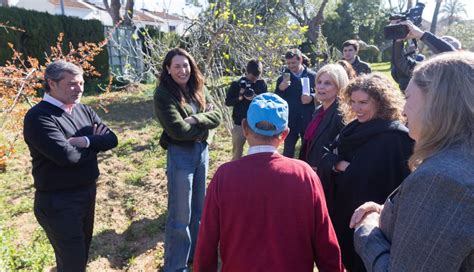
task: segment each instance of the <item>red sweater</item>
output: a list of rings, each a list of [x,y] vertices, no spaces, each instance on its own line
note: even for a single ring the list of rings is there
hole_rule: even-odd
[[[319,271],[343,271],[339,246],[327,210],[322,187],[316,173],[304,162],[288,158],[276,153],[259,153],[243,157],[239,160],[224,164],[217,171],[208,188],[198,239],[194,262],[194,271],[216,271],[217,263],[217,251],[219,246],[222,260],[222,271],[312,271],[315,261]]]

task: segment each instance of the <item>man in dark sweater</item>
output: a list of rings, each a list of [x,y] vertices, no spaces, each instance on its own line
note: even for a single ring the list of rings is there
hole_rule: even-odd
[[[295,154],[295,147],[299,138],[303,139],[307,126],[312,119],[312,115],[315,109],[314,103],[313,103],[315,91],[314,90],[316,74],[307,67],[303,65],[303,55],[299,49],[292,49],[285,54],[287,68],[283,74],[277,79],[275,93],[284,99],[288,103],[289,109],[289,114],[288,125],[290,129],[289,135],[285,138],[283,155],[288,157],[293,158]],[[308,84],[307,88],[303,89],[303,83],[305,80]]]
[[[358,41],[354,40],[348,40],[343,43],[342,48],[343,46],[343,59],[347,61],[351,64],[357,75],[358,76],[362,74],[366,74],[371,73],[371,69],[368,63],[361,61],[359,56],[358,55],[359,49],[359,45]]]
[[[247,156],[220,166],[208,187],[197,243],[193,271],[197,272],[217,271],[218,249],[222,260],[222,271],[313,271],[315,262],[319,271],[343,272],[340,251],[333,227],[327,211],[325,199],[321,184],[315,172],[305,162],[280,155],[277,151],[278,146],[282,144],[288,134],[288,104],[278,96],[268,92],[255,97],[250,105],[247,116],[242,122],[242,127],[250,147]]]
[[[36,190],[35,194],[34,211],[36,218],[45,231],[53,247],[56,257],[57,271],[85,271],[87,263],[89,248],[93,231],[96,188],[96,181],[99,175],[97,152],[108,150],[116,146],[118,142],[115,134],[103,124],[101,120],[91,108],[80,103],[84,87],[83,72],[81,68],[69,62],[59,60],[49,64],[45,72],[45,94],[43,100],[29,110],[24,119],[24,138],[29,148],[32,159],[32,173]]]
[[[261,61],[256,60],[250,60],[247,65],[245,77],[242,77],[238,80],[232,82],[227,92],[225,102],[226,106],[233,106],[232,116],[234,124],[232,131],[232,142],[233,148],[232,152],[233,154],[232,161],[242,157],[243,147],[246,141],[245,137],[244,137],[241,125],[242,120],[247,117],[247,111],[251,101],[256,95],[267,92],[267,86],[264,80],[260,78],[263,69]]]

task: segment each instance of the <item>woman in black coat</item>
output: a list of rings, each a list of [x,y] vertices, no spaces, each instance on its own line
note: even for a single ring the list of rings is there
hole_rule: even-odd
[[[300,159],[305,161],[316,171],[324,151],[323,147],[332,142],[344,126],[341,113],[338,109],[339,105],[339,101],[338,97],[342,90],[346,87],[349,82],[347,74],[343,67],[337,64],[327,64],[318,71],[315,82],[316,98],[320,104],[313,115],[313,119],[309,124],[306,130],[304,137],[300,154]]]
[[[398,187],[405,177],[410,173],[407,162],[412,152],[413,142],[408,135],[408,130],[403,124],[402,109],[404,101],[402,94],[391,81],[381,74],[369,74],[357,78],[346,87],[340,108],[346,122],[351,122],[343,128],[336,141],[328,147],[318,168],[318,173],[324,185],[326,196],[328,200],[328,207],[341,249],[343,262],[346,268],[351,271],[366,271],[362,261],[354,250],[353,239],[353,229],[349,228],[350,219],[354,210],[366,201],[371,201],[382,204],[391,192]]]

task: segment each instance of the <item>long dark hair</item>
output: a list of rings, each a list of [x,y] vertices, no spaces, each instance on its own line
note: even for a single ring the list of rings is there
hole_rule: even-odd
[[[197,103],[200,109],[203,110],[206,108],[206,102],[204,92],[204,78],[197,65],[195,60],[188,52],[183,49],[179,48],[174,48],[169,51],[166,55],[162,65],[162,70],[159,79],[159,87],[163,87],[170,91],[177,99],[181,103],[185,103],[187,99],[191,99],[193,102]],[[168,66],[170,68],[173,57],[177,55],[183,56],[187,58],[191,68],[190,77],[187,83],[187,90],[182,90],[178,85],[172,78],[168,71]]]

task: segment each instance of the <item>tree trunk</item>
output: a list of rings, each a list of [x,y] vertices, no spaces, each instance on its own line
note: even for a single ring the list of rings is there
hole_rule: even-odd
[[[308,39],[315,45],[319,44],[318,43],[319,36],[321,32],[321,25],[323,24],[324,20],[324,9],[328,2],[328,0],[323,0],[321,3],[320,7],[316,16],[309,20],[308,27],[308,31],[307,36],[308,34]]]
[[[129,26],[131,26],[133,22],[134,3],[134,0],[127,0],[125,8],[124,21],[124,25]]]
[[[430,32],[434,34],[436,33],[437,24],[437,20],[441,5],[442,1],[443,0],[437,0],[436,3],[435,9],[433,15],[432,21],[431,23]]]
[[[118,24],[121,20],[120,11],[121,5],[120,0],[111,0],[111,4],[109,6],[108,0],[103,0],[104,5],[107,11],[110,15],[112,19],[114,25]]]

